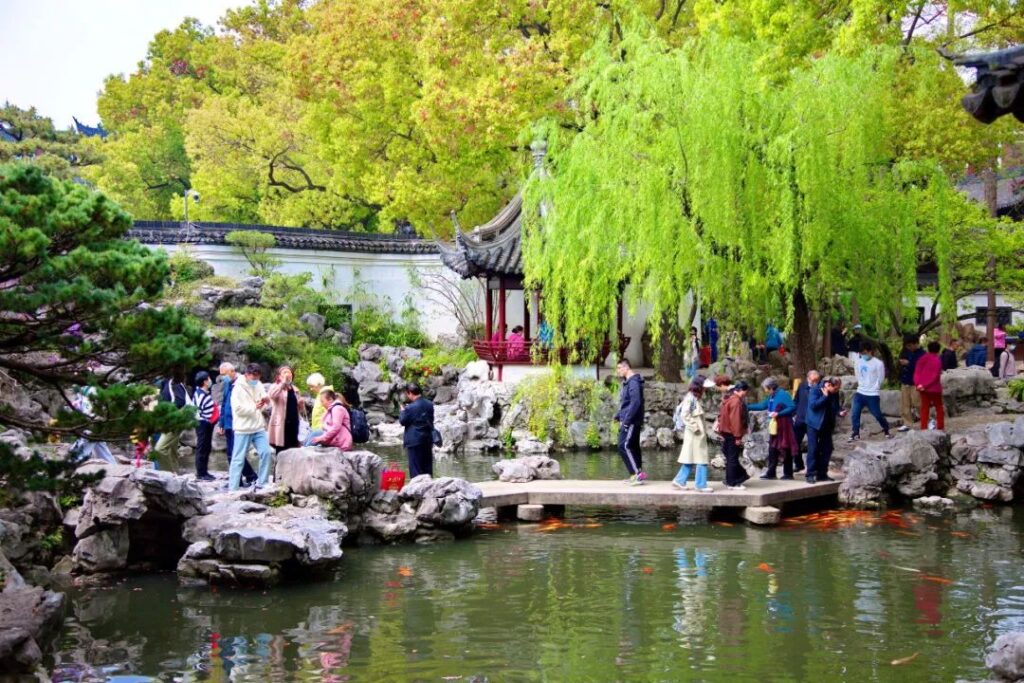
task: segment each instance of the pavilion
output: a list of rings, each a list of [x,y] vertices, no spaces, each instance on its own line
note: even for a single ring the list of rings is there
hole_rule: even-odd
[[[522,237],[522,194],[518,193],[489,221],[465,233],[456,222],[454,246],[440,246],[440,255],[444,264],[464,279],[480,278],[484,286],[485,306],[484,338],[472,341],[477,357],[498,369],[497,379],[502,381],[504,365],[544,365],[557,360],[564,363],[570,362],[569,349],[552,349],[549,339],[536,339],[533,334],[540,331],[543,320],[541,292],[527,290],[524,281],[521,241]],[[623,354],[631,339],[623,335],[623,307],[620,295],[617,311],[618,354]],[[543,173],[542,166],[547,146],[542,141],[532,146],[535,164],[534,173]],[[510,321],[522,324],[524,341],[506,339]],[[593,362],[599,368],[611,351],[611,341],[606,339]],[[515,303],[509,311],[510,299]],[[518,310],[521,304],[521,317]]]

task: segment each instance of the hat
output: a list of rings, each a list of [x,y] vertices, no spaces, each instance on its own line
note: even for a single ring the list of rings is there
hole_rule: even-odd
[[[739,391],[745,391],[749,390],[749,384],[745,381],[741,380],[737,381],[733,387],[734,390]]]
[[[195,386],[202,386],[206,381],[210,379],[210,374],[206,371],[198,371],[195,376]]]
[[[858,330],[862,329],[863,326],[860,324],[855,324],[853,327],[854,330]]]
[[[322,374],[318,372],[313,372],[306,380],[307,386],[322,386],[326,384],[326,380]]]
[[[703,383],[703,387],[706,388],[714,388],[716,385],[713,379],[705,379]]]

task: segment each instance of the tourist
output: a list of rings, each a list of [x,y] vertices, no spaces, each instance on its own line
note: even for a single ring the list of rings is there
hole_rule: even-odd
[[[748,411],[767,411],[769,419],[769,443],[767,468],[760,478],[766,480],[773,480],[777,478],[777,467],[780,454],[783,460],[783,480],[793,480],[793,459],[799,448],[794,431],[792,418],[797,413],[797,407],[789,393],[780,387],[777,380],[772,376],[763,381],[761,387],[767,393],[763,401],[747,405]]]
[[[905,335],[903,349],[898,358],[899,370],[899,378],[901,385],[901,414],[902,424],[897,430],[901,432],[908,431],[915,418],[913,414],[915,409],[920,410],[921,405],[918,392],[914,378],[916,365],[919,359],[925,355],[923,350],[919,347],[917,337],[910,335]]]
[[[1007,335],[1002,322],[996,322],[992,337],[994,351],[994,355],[997,359],[1000,353],[1007,347]]]
[[[987,360],[988,349],[987,344],[987,338],[981,337],[971,348],[967,353],[965,357],[965,366],[970,367],[972,366],[985,367]]]
[[[421,475],[433,475],[434,413],[433,403],[423,397],[421,388],[416,383],[408,383],[405,388],[406,405],[402,409],[399,415],[399,423],[405,427],[403,442],[407,456],[410,479]]]
[[[689,390],[675,410],[674,419],[675,430],[684,432],[683,443],[678,459],[681,466],[672,483],[675,488],[685,489],[692,468],[696,466],[695,485],[697,492],[710,492],[714,491],[707,484],[709,457],[703,407],[701,401],[703,395],[705,382],[703,378],[695,378],[690,385]]]
[[[830,344],[832,356],[837,356],[848,357],[848,350],[846,338],[846,329],[844,324],[840,323],[831,328],[830,335]]]
[[[821,381],[821,375],[816,369],[808,370],[805,382],[801,383],[797,389],[795,398],[796,410],[793,419],[794,434],[796,439],[797,449],[794,459],[794,472],[803,471],[805,467],[801,452],[802,445],[807,432],[806,416],[809,402],[810,390]]]
[[[223,385],[221,404],[221,412],[217,430],[219,434],[225,437],[226,447],[226,456],[228,461],[229,471],[234,451],[234,438],[233,417],[231,405],[231,400],[234,383],[238,376],[235,366],[229,362],[222,362],[219,368],[219,379]],[[256,473],[247,460],[243,458],[242,481],[247,486],[256,481]]]
[[[117,464],[117,461],[106,442],[93,440],[90,432],[86,431],[71,447],[71,451],[79,462],[95,458],[111,464]],[[95,417],[92,405],[92,398],[96,392],[95,386],[84,386],[79,389],[72,402],[72,407],[86,417],[91,419]]]
[[[499,328],[495,329],[491,337],[490,341],[494,343],[504,343],[507,330],[507,326],[502,326]]]
[[[938,430],[944,430],[944,411],[941,380],[942,366],[940,355],[941,346],[938,342],[934,341],[928,344],[927,353],[919,359],[914,377],[914,383],[920,394],[920,422],[922,431],[927,429],[931,406],[934,406],[936,414],[935,425]]]
[[[700,344],[696,326],[691,328],[684,355],[685,371],[687,379],[693,379],[697,372],[700,366]]]
[[[705,338],[710,349],[710,358],[712,364],[718,361],[718,351],[719,331],[717,321],[713,318],[708,318],[704,325]]]
[[[195,377],[195,385],[194,398],[197,409],[197,421],[195,429],[196,440],[195,457],[196,479],[200,481],[213,481],[214,477],[210,475],[208,469],[209,457],[212,446],[213,430],[219,419],[219,410],[212,398],[210,392],[212,385],[212,381],[209,374],[205,371],[199,371]]]
[[[543,319],[540,324],[538,332],[538,341],[542,349],[546,351],[551,349],[553,345],[554,330],[547,320]]]
[[[334,390],[333,386],[326,384],[326,380],[321,373],[316,372],[307,377],[306,384],[313,398],[313,406],[310,413],[310,432],[303,445],[311,445],[314,438],[323,434],[322,420],[325,414],[326,410],[321,398],[321,393],[325,390]]]
[[[885,377],[885,367],[882,361],[875,357],[875,343],[869,340],[864,340],[860,346],[861,350],[856,365],[856,374],[858,381],[858,386],[853,398],[852,415],[852,433],[848,440],[852,442],[860,440],[860,425],[862,412],[866,408],[882,428],[886,439],[893,438],[889,425],[881,411],[880,402],[880,395],[881,387]]]
[[[305,412],[304,402],[300,408],[300,397],[293,385],[293,372],[289,366],[283,366],[278,369],[274,383],[268,391],[268,395],[272,408],[268,430],[270,443],[278,453],[286,449],[297,448],[301,446],[298,438],[300,421]]]
[[[849,359],[856,364],[860,356],[864,341],[863,328],[862,324],[854,324],[851,334],[846,344]]]
[[[620,423],[618,434],[618,451],[630,475],[625,483],[632,485],[641,485],[647,478],[642,466],[642,455],[640,445],[640,435],[644,420],[644,379],[632,370],[630,363],[627,358],[622,358],[617,362],[616,370],[617,376],[623,380],[620,392],[620,407],[613,418]]]
[[[784,338],[780,330],[770,323],[766,327],[766,331],[764,348],[768,354],[781,350],[784,343]]]
[[[814,385],[809,392],[807,416],[807,431],[808,443],[806,480],[809,485],[821,481],[833,481],[827,474],[833,449],[833,436],[838,418],[846,414],[840,409],[839,397],[842,381],[834,377]]]
[[[725,482],[727,487],[734,490],[744,490],[743,482],[750,478],[739,462],[742,439],[747,431],[748,418],[745,399],[750,387],[745,381],[738,381],[726,395],[721,406],[718,421],[718,431],[722,438],[722,449],[726,463]]]
[[[954,339],[950,342],[950,346],[942,351],[941,356],[942,370],[945,371],[957,368],[959,363],[958,355],[961,345],[959,339]]]
[[[175,473],[179,470],[178,451],[180,443],[180,431],[162,432],[153,450],[155,460],[159,469],[163,469]],[[180,409],[194,404],[191,391],[185,384],[185,372],[179,368],[172,371],[172,377],[163,383],[160,393],[160,401],[171,403]]]
[[[512,330],[508,338],[508,359],[522,359],[527,357],[526,350],[526,342],[524,334],[524,327],[517,325]]]
[[[331,388],[323,388],[318,395],[318,402],[324,409],[322,421],[322,433],[311,440],[313,444],[321,446],[338,448],[342,451],[351,451],[354,443],[352,432],[350,414],[342,396],[335,393]]]
[[[997,377],[1000,379],[1010,379],[1016,376],[1016,361],[1014,356],[1015,348],[1015,344],[1011,344],[1002,350],[997,359]]]
[[[266,485],[269,479],[273,457],[273,451],[268,442],[265,419],[262,410],[270,404],[270,400],[260,380],[261,370],[259,364],[251,363],[246,368],[245,374],[235,380],[231,395],[231,405],[234,435],[234,447],[230,458],[229,477],[229,490],[238,490],[241,480],[243,468],[250,447],[255,448],[259,457],[258,476],[253,487],[258,488]]]

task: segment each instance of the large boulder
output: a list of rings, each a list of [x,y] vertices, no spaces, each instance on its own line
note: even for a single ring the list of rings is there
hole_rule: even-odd
[[[974,366],[948,370],[942,373],[943,392],[946,397],[952,399],[962,406],[965,402],[985,400],[995,398],[995,380],[987,369]]]
[[[1017,681],[1024,680],[1024,633],[1014,632],[999,636],[985,657],[985,664],[995,675],[1000,681]]]
[[[479,510],[479,501],[482,496],[480,489],[464,480],[450,477],[433,478],[428,475],[421,475],[414,478],[399,492],[378,492],[364,516],[363,540],[390,543],[406,541],[414,541],[419,543],[450,539],[470,531]]]
[[[887,502],[891,497],[916,498],[941,487],[942,460],[928,437],[912,432],[893,441],[878,443],[866,443],[847,455],[843,467],[845,476],[839,490],[839,498],[845,504],[855,506],[872,506]]]
[[[0,555],[0,581],[2,585],[0,592],[0,671],[7,675],[28,674],[34,671],[43,657],[42,648],[61,624],[64,610],[64,596],[27,583],[1,552]]]
[[[306,329],[310,337],[316,339],[324,335],[326,324],[326,318],[318,313],[308,312],[301,315],[299,320]]]
[[[355,451],[343,452],[336,448],[304,447],[283,451],[276,456],[275,483],[279,486],[299,495],[314,495],[336,501],[343,499],[356,501],[365,505],[380,486],[380,477],[383,465],[380,457],[369,451]]]
[[[191,477],[175,475],[168,472],[121,465],[90,465],[78,469],[83,473],[103,471],[105,476],[87,489],[81,507],[74,516],[77,544],[73,555],[77,570],[83,572],[105,571],[127,567],[129,555],[137,562],[162,567],[173,566],[183,547],[180,530],[184,521],[206,512],[206,504],[202,492]],[[101,537],[90,540],[95,534]]]
[[[497,475],[500,481],[509,482],[527,482],[535,479],[548,480],[561,479],[560,466],[558,461],[543,455],[534,455],[499,461],[492,465],[492,471]]]
[[[207,514],[192,518],[184,525],[183,534],[189,546],[177,565],[179,579],[186,583],[198,582],[256,584],[269,585],[277,582],[282,576],[300,569],[323,569],[335,566],[342,558],[342,542],[349,531],[345,524],[329,517],[329,512],[319,505],[298,506],[286,503],[277,507],[254,502],[236,494],[219,494]]]
[[[1006,502],[1013,500],[1018,483],[1024,471],[1024,448],[1018,444],[1024,439],[1024,419],[1019,418],[1014,422],[1004,422],[974,427],[955,435],[948,451],[949,483],[962,492],[979,499]]]

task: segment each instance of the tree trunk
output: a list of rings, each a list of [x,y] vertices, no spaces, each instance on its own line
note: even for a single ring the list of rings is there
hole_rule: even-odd
[[[995,362],[994,332],[997,321],[996,294],[994,290],[990,288],[987,292],[986,334],[988,339],[987,361]],[[985,202],[990,216],[994,217],[998,216],[998,200],[997,196],[998,182],[994,169],[989,168],[983,172],[984,194]],[[995,279],[996,261],[993,255],[986,264],[986,273],[991,287]]]
[[[662,316],[659,324],[660,328],[659,342],[656,363],[656,375],[663,380],[669,382],[680,382],[684,360],[682,352],[686,337],[682,335],[677,322],[677,315],[667,313]]]
[[[816,366],[814,335],[811,328],[811,319],[810,308],[802,290],[798,288],[793,293],[794,326],[790,351],[792,355],[792,370],[794,378],[803,378],[808,371]]]

